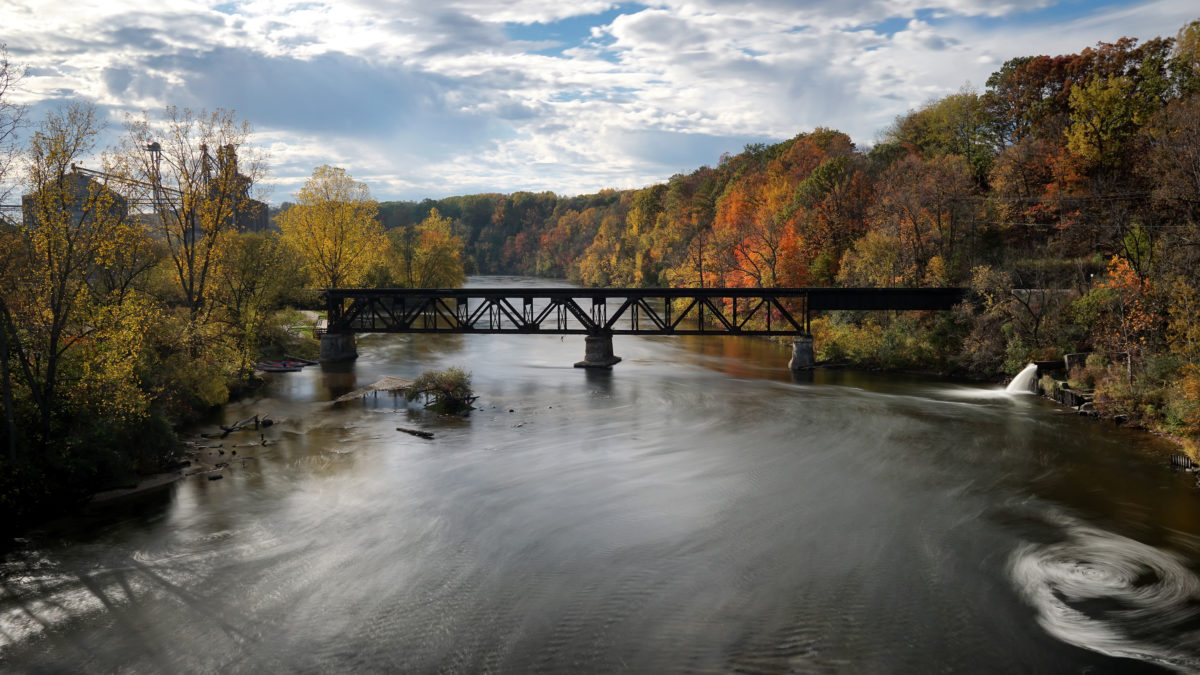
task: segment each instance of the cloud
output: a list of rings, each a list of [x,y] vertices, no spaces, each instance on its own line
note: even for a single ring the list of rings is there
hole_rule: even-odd
[[[133,73],[127,68],[112,67],[106,68],[102,71],[102,77],[109,93],[114,97],[118,97],[124,93],[133,79]]]
[[[821,125],[840,129],[867,143],[898,114],[972,82],[978,86],[1008,57],[1040,53],[1069,53],[1123,35],[1171,35],[1197,13],[1185,0],[1135,1],[1095,8],[1083,3],[1028,0],[645,0],[637,4],[554,0],[448,0],[437,3],[383,0],[243,0],[234,2],[109,0],[100,4],[69,4],[46,0],[5,0],[0,15],[12,57],[31,68],[20,99],[44,107],[68,96],[95,101],[119,125],[121,114],[173,104],[201,109],[232,108],[256,126],[256,140],[273,156],[274,199],[285,199],[321,163],[344,165],[383,198],[441,196],[475,190],[549,189],[566,194],[644,185],[707,163],[750,142],[780,140]]]

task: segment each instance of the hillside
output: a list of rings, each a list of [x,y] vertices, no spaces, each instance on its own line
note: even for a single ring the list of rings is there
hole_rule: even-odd
[[[1186,435],[1200,433],[1200,22],[1193,21],[1173,37],[1100,43],[1075,54],[1013,58],[989,77],[982,92],[963,90],[900,116],[868,152],[837,130],[820,128],[773,145],[752,145],[718,163],[640,190],[612,191],[567,198],[548,193],[489,194],[381,204],[380,218],[387,227],[410,226],[435,208],[455,222],[478,272],[566,277],[589,286],[804,286],[972,286],[979,301],[958,316],[827,317],[816,328],[823,355],[888,367],[934,367],[985,375],[1019,370],[1027,361],[1087,350],[1100,354],[1075,377],[1096,387],[1100,409]]]

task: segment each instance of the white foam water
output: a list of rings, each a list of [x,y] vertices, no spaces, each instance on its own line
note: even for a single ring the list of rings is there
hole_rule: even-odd
[[[1200,617],[1200,579],[1173,554],[1136,541],[1079,523],[1069,523],[1066,540],[1052,544],[1023,546],[1010,557],[1010,577],[1025,600],[1038,611],[1038,622],[1048,633],[1067,643],[1115,657],[1132,658],[1192,672],[1200,668],[1200,631],[1184,628],[1182,641],[1178,628],[1194,625]],[[1172,634],[1170,641],[1160,638]]]
[[[1008,393],[1034,393],[1034,386],[1038,370],[1036,364],[1030,363],[1019,373],[1014,378],[1004,390]]]

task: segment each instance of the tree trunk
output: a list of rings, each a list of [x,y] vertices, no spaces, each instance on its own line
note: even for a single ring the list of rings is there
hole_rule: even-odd
[[[3,322],[6,325],[0,325],[0,357],[2,361],[0,377],[2,377],[3,396],[5,412],[7,435],[7,453],[10,463],[16,463],[16,435],[12,396],[10,362],[9,340],[7,322]]]

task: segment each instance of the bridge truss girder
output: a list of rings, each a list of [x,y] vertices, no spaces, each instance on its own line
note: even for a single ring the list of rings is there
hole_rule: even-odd
[[[945,310],[964,299],[965,289],[727,288],[705,289],[527,289],[338,289],[325,291],[329,332],[526,334],[642,335],[808,335],[812,312],[824,310]]]

